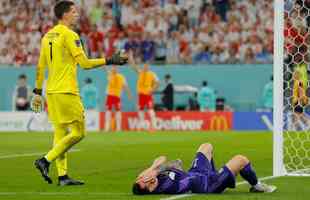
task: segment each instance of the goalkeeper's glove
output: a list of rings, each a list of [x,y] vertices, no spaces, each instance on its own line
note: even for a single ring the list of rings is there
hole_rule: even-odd
[[[106,59],[106,64],[109,65],[123,65],[127,63],[128,59],[128,55],[122,51],[116,51],[118,52],[114,53],[111,57]]]
[[[43,109],[43,99],[41,95],[42,95],[42,90],[40,89],[35,88],[33,91],[34,94],[31,101],[31,109],[36,113],[38,113],[42,111]]]

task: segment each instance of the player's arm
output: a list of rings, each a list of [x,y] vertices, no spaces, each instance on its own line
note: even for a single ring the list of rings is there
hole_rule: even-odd
[[[82,67],[80,68],[87,69],[91,69],[100,67],[106,64],[106,60],[105,58],[93,59],[88,59],[84,52],[80,52],[82,53],[78,55],[75,58],[76,62]]]
[[[144,182],[147,182],[158,175],[160,172],[166,170],[164,169],[163,168],[164,164],[168,161],[167,160],[166,156],[160,156],[153,161],[152,165],[141,173],[139,175],[137,178],[137,180],[142,179],[144,179]]]
[[[154,74],[154,79],[152,85],[152,90],[153,92],[157,90],[159,87],[160,86],[158,77],[155,75]]]
[[[132,95],[129,87],[126,80],[125,80],[123,88],[124,88],[127,94],[129,100],[133,99],[132,98]]]
[[[36,76],[35,89],[33,90],[38,90],[33,92],[36,94],[42,95],[42,88],[45,77],[45,69],[47,65],[46,57],[44,51],[44,47],[43,40],[42,38],[40,54],[39,56],[39,60],[37,66]]]
[[[47,64],[46,57],[44,51],[44,47],[43,40],[42,38],[40,54],[38,63],[37,67],[36,76],[36,80],[35,87],[33,91],[34,95],[31,101],[31,107],[34,112],[39,112],[42,110],[43,106],[42,92],[42,88],[45,77],[45,69]]]
[[[128,59],[126,54],[119,51],[115,53],[109,58],[89,59],[85,54],[81,44],[79,36],[76,33],[72,32],[68,32],[66,36],[65,44],[76,61],[83,69],[91,69],[100,67],[104,65],[109,65],[113,64],[120,65],[126,64]]]

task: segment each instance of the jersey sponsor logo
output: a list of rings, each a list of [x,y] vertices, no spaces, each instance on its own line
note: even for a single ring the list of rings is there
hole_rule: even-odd
[[[225,131],[228,130],[228,122],[225,116],[221,116],[215,115],[211,117],[210,122],[210,130],[221,130]]]
[[[175,172],[169,172],[169,175],[168,175],[171,180],[175,180],[175,174],[176,176]]]

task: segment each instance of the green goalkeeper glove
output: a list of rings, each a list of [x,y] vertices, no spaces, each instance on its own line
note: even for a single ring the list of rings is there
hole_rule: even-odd
[[[43,99],[41,95],[42,94],[42,90],[38,89],[35,88],[33,91],[34,94],[31,101],[31,109],[36,113],[38,113],[42,111],[43,109]]]
[[[128,59],[128,55],[122,50],[123,51],[118,51],[111,56],[111,57],[106,59],[106,64],[109,65],[123,65],[127,63]]]

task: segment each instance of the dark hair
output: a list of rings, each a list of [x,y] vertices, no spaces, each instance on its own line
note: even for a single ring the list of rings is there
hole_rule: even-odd
[[[273,75],[271,75],[270,80],[273,81]]]
[[[55,5],[54,9],[54,13],[57,19],[61,20],[63,16],[66,12],[70,11],[70,7],[74,5],[75,5],[74,2],[67,0],[62,0],[64,1],[60,1]]]
[[[88,77],[88,78],[85,79],[85,83],[89,84],[92,83],[92,79]]]
[[[165,77],[165,79],[170,79],[171,77],[171,75],[170,74],[166,74]]]
[[[138,195],[142,195],[151,194],[151,192],[146,189],[148,188],[144,188],[144,189],[140,187],[141,186],[137,183],[134,183],[132,189],[133,194]]]
[[[20,74],[22,75],[19,75],[18,79],[26,79],[28,77],[24,74]]]
[[[208,84],[208,82],[207,81],[203,81],[202,84],[203,86],[207,86]]]

